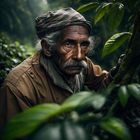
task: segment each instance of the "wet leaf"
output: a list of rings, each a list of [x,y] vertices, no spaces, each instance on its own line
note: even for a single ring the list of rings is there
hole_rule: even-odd
[[[117,137],[122,140],[131,140],[130,132],[128,130],[125,124],[120,120],[116,118],[109,118],[107,119],[102,122],[101,122],[100,126],[105,130],[109,132]]]
[[[96,2],[90,2],[92,3],[85,4],[80,6],[77,10],[78,12],[82,13],[92,9],[94,9],[100,4]]]
[[[105,13],[108,13],[110,5],[112,5],[112,3],[103,3],[97,8],[95,17],[94,22],[96,25],[97,23],[98,22],[107,14]]]
[[[119,33],[115,34],[107,40],[105,44],[103,49],[102,54],[103,57],[108,55],[112,53],[118,49],[120,47],[121,47],[122,44],[131,37],[131,33],[129,32],[121,32],[123,33]]]
[[[123,107],[125,107],[128,101],[129,96],[126,86],[121,86],[118,91],[119,100]]]

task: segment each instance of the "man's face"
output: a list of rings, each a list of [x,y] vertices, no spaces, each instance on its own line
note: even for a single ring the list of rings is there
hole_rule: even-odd
[[[83,27],[85,26],[74,25],[73,26],[69,26],[65,28],[62,32],[62,36],[60,40],[60,41],[57,46],[56,53],[53,58],[55,62],[61,71],[67,75],[72,76],[73,76],[80,73],[84,67],[85,68],[87,65],[85,61],[84,62],[87,53],[89,49],[89,43],[90,45],[89,38],[89,34],[87,28]]]

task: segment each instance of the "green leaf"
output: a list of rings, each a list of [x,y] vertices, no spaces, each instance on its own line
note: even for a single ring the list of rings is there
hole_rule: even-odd
[[[129,94],[131,94],[136,100],[140,102],[140,85],[138,84],[129,84],[131,85],[127,85],[128,90]]]
[[[131,37],[131,33],[129,32],[121,32],[123,33],[119,33],[115,34],[107,40],[103,48],[102,55],[102,57],[106,56],[112,53],[120,47],[121,47],[122,44]]]
[[[66,121],[54,123],[44,125],[46,126],[40,127],[42,128],[28,138],[31,140],[79,140],[77,139],[81,140],[85,140],[89,139],[89,135],[88,137],[87,133],[84,128],[80,125],[76,123],[74,123],[71,121],[66,120]]]
[[[62,126],[61,122],[59,123],[49,124],[51,123],[46,124],[39,129],[39,130],[32,134],[29,138],[29,140],[46,140],[44,139],[53,140],[60,140],[61,138],[61,131],[63,133],[61,130],[61,124]]]
[[[101,20],[106,14],[107,12],[108,14],[109,8],[112,4],[113,3],[103,3],[99,6],[97,7],[99,8],[97,8],[94,22],[95,24]]]
[[[119,100],[123,107],[125,107],[128,101],[129,96],[126,86],[121,86],[118,91]]]
[[[103,95],[97,94],[93,92],[80,92],[68,98],[61,106],[56,104],[46,104],[38,105],[27,110],[26,110],[23,112],[14,117],[8,124],[5,130],[5,132],[4,139],[8,140],[12,140],[16,138],[20,138],[26,136],[34,131],[38,126],[47,121],[51,118],[51,119],[61,114],[74,110],[75,108],[79,108],[87,105],[91,105],[96,109],[100,109],[103,105],[105,102],[105,98]]]
[[[117,137],[122,140],[131,140],[131,137],[129,132],[125,124],[120,120],[116,118],[110,118],[106,119],[100,123],[100,126],[105,130],[109,132]]]
[[[37,127],[45,121],[58,114],[60,107],[59,105],[55,104],[41,104],[43,105],[38,105],[29,109],[28,109],[21,113],[17,115],[10,121],[6,127],[5,132],[4,139],[7,140],[12,140],[16,138],[20,138],[29,134],[34,131]]]
[[[92,3],[85,4],[81,6],[76,10],[81,13],[82,13],[95,8],[100,4],[96,2],[90,2]]]
[[[73,109],[80,108],[84,106],[86,106],[90,105],[94,107],[95,109],[99,109],[103,106],[105,102],[105,98],[104,96],[100,94],[96,94],[95,92],[81,92],[79,93],[78,93],[74,95],[69,98],[63,103],[61,107],[62,107],[61,109],[63,110],[72,111]]]
[[[110,30],[113,31],[117,29],[121,22],[124,14],[124,7],[122,3],[116,3],[112,5],[112,9],[111,7],[109,14],[108,12],[108,25]]]

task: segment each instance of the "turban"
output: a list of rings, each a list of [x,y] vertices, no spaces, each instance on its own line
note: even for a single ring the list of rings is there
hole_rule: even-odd
[[[36,18],[35,23],[36,31],[38,38],[42,38],[46,35],[56,31],[61,30],[68,26],[73,25],[79,25],[86,26],[90,34],[91,29],[91,25],[90,25],[89,21],[88,21],[79,13],[72,8],[68,7],[70,8],[64,8],[54,11],[50,11],[46,14],[40,16]]]

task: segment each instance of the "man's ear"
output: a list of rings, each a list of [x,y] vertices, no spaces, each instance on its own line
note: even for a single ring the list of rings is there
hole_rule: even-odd
[[[42,49],[45,55],[49,57],[51,57],[52,53],[51,55],[51,51],[49,47],[50,47],[45,39],[42,39],[41,42]]]

